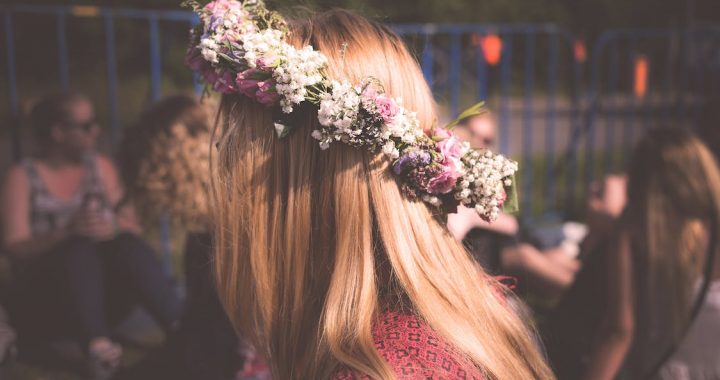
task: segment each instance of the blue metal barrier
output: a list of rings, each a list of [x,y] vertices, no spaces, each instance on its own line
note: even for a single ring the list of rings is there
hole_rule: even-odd
[[[720,82],[720,58],[716,56],[714,61],[698,52],[697,46],[702,43],[711,44],[710,51],[720,51],[720,31],[701,29],[690,31],[659,29],[631,30],[610,30],[599,37],[594,47],[590,64],[590,86],[584,97],[588,105],[584,130],[584,186],[601,175],[622,169],[635,140],[647,129],[654,126],[696,127],[698,121],[696,117],[702,106],[702,101],[719,96],[720,92],[716,87]],[[621,85],[633,82],[635,65],[641,56],[648,66],[648,77],[644,94],[636,94],[630,86]],[[602,149],[594,143],[601,123],[605,134],[604,143]],[[572,187],[573,198],[583,193]],[[570,143],[577,146],[581,142],[579,137]],[[604,160],[598,163],[600,154],[605,154]],[[692,77],[701,77],[702,81],[693,81]],[[616,129],[622,125],[622,132]]]
[[[578,76],[560,74],[559,64],[574,68],[571,51],[573,39],[570,34],[553,25],[477,25],[473,24],[449,25],[414,25],[395,25],[394,29],[401,35],[422,41],[420,60],[426,79],[441,104],[447,106],[449,119],[463,108],[479,100],[487,100],[497,115],[499,127],[498,147],[500,151],[520,160],[522,164],[520,177],[521,208],[526,214],[540,213],[558,208],[557,187],[553,178],[558,174],[556,162],[561,147],[557,141],[558,107],[561,102],[565,113],[563,133],[567,134],[570,116],[578,103],[579,91],[575,90]],[[473,36],[481,37],[493,34],[499,36],[502,42],[500,61],[495,65],[487,62],[480,46],[474,46],[470,41]],[[559,101],[558,80],[562,76],[569,85],[565,86],[564,103]],[[545,107],[540,107],[537,95],[544,96]],[[469,91],[468,84],[475,84],[475,91]],[[544,138],[544,144],[537,143]]]
[[[67,37],[67,21],[69,17],[101,18],[104,24],[105,40],[105,57],[107,68],[107,76],[111,134],[112,143],[118,143],[121,136],[121,130],[119,110],[118,83],[115,44],[115,19],[138,19],[147,21],[149,28],[150,54],[149,70],[150,86],[150,100],[154,102],[162,98],[162,66],[159,21],[166,21],[186,23],[190,27],[198,22],[197,17],[190,12],[178,11],[151,11],[128,9],[116,9],[92,7],[40,6],[19,5],[2,9],[4,15],[8,84],[11,120],[17,120],[19,111],[19,97],[17,87],[16,61],[14,43],[13,15],[17,14],[38,14],[55,15],[58,53],[58,76],[61,89],[66,90],[70,88],[70,76]],[[161,219],[160,230],[161,249],[166,270],[171,272],[172,260],[172,251],[169,215]],[[18,137],[13,137],[13,159],[18,160],[22,154]],[[17,135],[17,131],[13,131],[13,136]]]
[[[697,76],[718,71],[711,67],[689,70],[698,63],[679,58],[671,42],[679,33],[668,30],[633,30],[609,31],[594,41],[588,64],[573,58],[574,37],[555,25],[402,24],[393,26],[395,31],[415,43],[424,75],[441,104],[447,109],[445,117],[450,120],[461,109],[479,100],[486,100],[497,114],[499,123],[499,150],[521,161],[520,189],[522,210],[525,215],[537,215],[557,209],[574,210],[582,197],[583,188],[598,175],[617,169],[620,161],[614,151],[625,152],[641,131],[636,125],[649,126],[656,117],[651,99],[635,99],[623,85],[631,75],[628,70],[636,56],[660,41],[649,53],[651,79],[648,94],[662,93],[673,106],[661,110],[666,117],[672,115],[679,124],[689,120],[695,100],[687,94],[698,89]],[[71,87],[67,26],[79,18],[97,19],[103,22],[109,121],[113,143],[118,141],[122,132],[119,89],[116,25],[121,20],[139,20],[147,25],[149,94],[150,101],[162,98],[163,56],[161,33],[166,22],[190,26],[199,22],[194,14],[183,11],[158,11],[85,7],[15,5],[0,9],[3,15],[9,115],[16,120],[19,115],[20,98],[18,92],[14,16],[19,14],[48,15],[56,22],[58,84],[61,89]],[[500,61],[496,65],[486,61],[482,49],[473,42],[473,38],[497,34],[502,40]],[[696,34],[686,33],[677,49],[687,49]],[[20,145],[14,133],[13,158],[21,157]],[[169,233],[164,225],[162,232],[164,241],[169,241]],[[720,41],[718,29],[707,33]],[[590,82],[585,84],[583,73],[590,72]],[[196,78],[193,88],[199,92],[201,88]],[[720,84],[704,83],[709,87],[720,88]]]

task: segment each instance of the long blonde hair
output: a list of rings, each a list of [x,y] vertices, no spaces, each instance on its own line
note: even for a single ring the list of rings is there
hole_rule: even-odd
[[[214,159],[214,192],[217,256],[216,265],[219,293],[234,325],[268,357],[275,379],[322,379],[330,377],[341,364],[379,379],[394,379],[393,372],[376,351],[371,327],[385,308],[411,310],[493,379],[548,379],[553,377],[533,343],[531,333],[499,296],[497,284],[474,264],[462,246],[454,240],[423,203],[407,200],[388,171],[388,161],[367,151],[336,145],[322,152],[310,135],[318,125],[316,112],[297,110],[294,119],[295,130],[283,140],[274,134],[272,111],[240,96],[224,96],[216,132],[219,152]],[[346,11],[335,10],[290,23],[290,43],[297,46],[312,45],[329,57],[329,77],[358,83],[369,75],[379,79],[391,95],[402,98],[404,106],[417,112],[423,126],[432,126],[436,119],[433,98],[418,66],[400,39],[387,28]]]
[[[694,288],[702,273],[702,267],[705,262],[710,221],[720,219],[720,171],[712,153],[693,133],[685,129],[660,128],[650,131],[639,141],[631,160],[628,187],[628,204],[625,217],[633,253],[636,290],[637,323],[638,327],[635,345],[636,359],[635,366],[639,371],[656,363],[659,355],[678,340],[688,320],[694,298]]]

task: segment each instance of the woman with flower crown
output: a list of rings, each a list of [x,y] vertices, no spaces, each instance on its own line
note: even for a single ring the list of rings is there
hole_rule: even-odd
[[[202,22],[194,32],[187,63],[223,96],[215,137],[218,149],[212,160],[217,282],[220,296],[234,326],[266,355],[275,379],[441,379],[549,379],[554,378],[532,341],[532,333],[504,300],[503,287],[479,268],[441,222],[443,214],[462,203],[492,221],[505,201],[517,164],[488,152],[471,150],[448,129],[436,128],[434,102],[419,68],[399,37],[385,27],[349,12],[338,10],[286,21],[257,1],[240,2],[221,0],[196,8]]]

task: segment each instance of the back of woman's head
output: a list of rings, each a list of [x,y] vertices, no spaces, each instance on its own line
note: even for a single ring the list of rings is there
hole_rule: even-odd
[[[717,210],[716,198],[720,189],[717,182],[717,163],[709,150],[689,129],[669,128],[650,130],[638,143],[631,160],[629,173],[628,196],[629,212],[635,212],[651,201],[662,202],[660,210],[684,219],[690,218],[708,220]]]
[[[638,143],[632,156],[628,176],[628,205],[626,211],[626,220],[636,265],[635,269],[640,326],[638,330],[638,347],[643,350],[647,361],[652,364],[652,353],[667,347],[668,342],[678,337],[690,314],[694,284],[700,277],[707,250],[707,233],[718,233],[707,229],[720,215],[720,172],[713,154],[690,130],[664,128],[649,131]]]
[[[146,222],[155,222],[161,214],[170,213],[180,226],[193,230],[205,230],[207,226],[207,199],[209,171],[210,139],[212,119],[210,110],[207,104],[201,104],[194,96],[181,94],[166,97],[149,107],[144,111],[135,125],[127,130],[119,150],[120,173],[127,188],[126,199],[134,202]]]
[[[215,162],[215,219],[219,224],[216,234],[218,289],[232,321],[264,351],[277,378],[327,378],[340,363],[378,378],[394,378],[391,371],[375,349],[371,326],[385,308],[412,311],[493,378],[518,379],[551,377],[521,321],[510,312],[500,297],[495,283],[473,264],[464,249],[454,241],[424,203],[405,198],[388,170],[389,162],[380,155],[338,144],[322,151],[310,133],[318,128],[317,109],[301,107],[292,113],[293,131],[281,140],[273,130],[273,110],[237,95],[224,95],[217,137],[219,150]],[[388,93],[403,100],[403,107],[417,112],[421,125],[428,129],[435,124],[434,101],[417,64],[400,39],[386,27],[347,11],[337,10],[290,22],[289,43],[297,47],[311,45],[328,57],[328,78],[358,83],[369,76],[380,80]]]

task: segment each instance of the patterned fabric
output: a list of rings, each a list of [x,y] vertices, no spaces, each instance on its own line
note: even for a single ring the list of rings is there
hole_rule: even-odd
[[[86,196],[90,194],[101,195],[103,205],[100,206],[108,210],[109,206],[104,198],[104,191],[96,161],[96,155],[87,155],[83,163],[86,173],[78,190],[70,200],[60,200],[53,196],[47,189],[45,184],[39,174],[35,162],[30,157],[23,160],[22,164],[28,176],[30,187],[30,218],[31,230],[34,235],[67,225],[72,217],[82,206]]]
[[[427,325],[413,315],[392,312],[388,312],[383,315],[373,332],[376,348],[393,370],[399,380],[412,379],[445,380],[479,380],[485,378],[477,367],[454,348],[444,341]],[[356,375],[347,367],[340,369],[332,380],[343,380],[370,379],[366,374]]]

